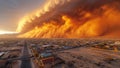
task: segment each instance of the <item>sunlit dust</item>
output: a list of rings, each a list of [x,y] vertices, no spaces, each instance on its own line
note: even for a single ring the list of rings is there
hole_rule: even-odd
[[[35,15],[29,16],[29,15],[24,17],[19,23],[17,30],[17,31],[23,33],[17,37],[32,38],[77,38],[88,37],[92,37],[111,36],[116,36],[117,33],[120,33],[119,31],[120,29],[120,24],[119,20],[120,16],[120,6],[119,8],[120,1],[114,0],[106,0],[104,1],[94,0],[91,2],[90,2],[87,0],[51,0],[47,2],[43,8],[38,11],[33,14]],[[111,35],[112,34],[114,35]]]
[[[19,32],[8,31],[0,30],[0,34],[17,34]]]

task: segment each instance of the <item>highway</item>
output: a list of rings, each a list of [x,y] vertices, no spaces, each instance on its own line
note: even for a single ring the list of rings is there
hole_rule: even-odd
[[[27,58],[30,56],[27,45],[25,42],[24,46],[22,58],[25,58],[20,61],[22,61],[21,64],[21,68],[32,68],[30,58]]]

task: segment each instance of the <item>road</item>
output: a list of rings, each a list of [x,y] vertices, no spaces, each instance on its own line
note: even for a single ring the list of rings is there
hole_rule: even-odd
[[[20,61],[22,61],[21,64],[21,68],[32,68],[31,63],[30,57],[29,59],[28,57],[30,56],[27,45],[25,42],[24,46],[22,58],[25,58]]]

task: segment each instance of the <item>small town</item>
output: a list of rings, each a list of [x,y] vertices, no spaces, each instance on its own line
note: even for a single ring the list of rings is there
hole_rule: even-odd
[[[120,56],[119,58],[120,50],[120,40],[106,40],[82,39],[24,39],[26,40],[20,39],[3,39],[5,40],[0,40],[0,68],[37,68],[80,68],[78,67],[85,68],[104,68],[102,67],[109,68],[118,68],[120,67],[119,62],[120,64]]]

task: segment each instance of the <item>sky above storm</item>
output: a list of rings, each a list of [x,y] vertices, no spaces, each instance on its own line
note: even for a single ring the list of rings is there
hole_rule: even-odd
[[[46,0],[0,0],[0,30],[15,31],[17,27],[19,20],[24,16],[30,13],[34,10],[35,10],[41,6],[44,2]]]

